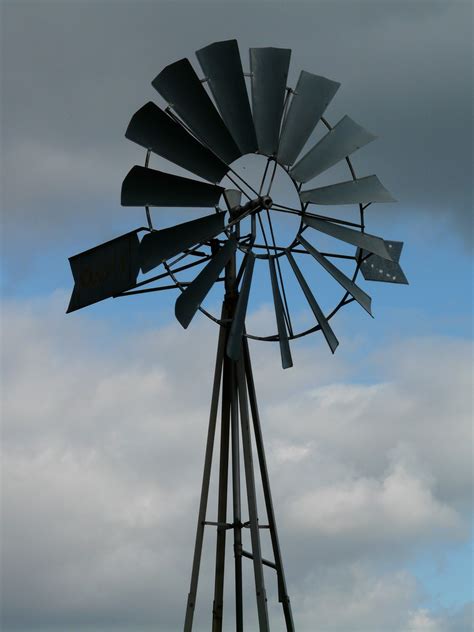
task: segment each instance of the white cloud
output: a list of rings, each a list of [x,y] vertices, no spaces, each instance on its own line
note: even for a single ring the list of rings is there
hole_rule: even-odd
[[[454,511],[437,503],[430,490],[415,476],[398,464],[382,481],[363,479],[342,482],[338,485],[330,486],[303,496],[293,509],[293,513],[304,528],[332,532],[344,532],[358,530],[389,528],[389,532],[383,531],[383,537],[392,537],[404,529],[421,531],[438,525],[442,528],[452,528],[458,526],[460,520]],[[354,523],[354,516],[358,517]]]
[[[443,627],[441,623],[435,619],[431,617],[429,613],[425,609],[421,609],[414,613],[410,620],[408,624],[408,628],[409,632],[443,632]]]
[[[63,625],[140,625],[158,621],[163,631],[179,627],[187,591],[206,428],[216,330],[202,318],[184,333],[176,326],[121,336],[84,316],[64,317],[62,295],[46,301],[8,303],[4,309],[3,425],[4,613],[7,625],[58,622]],[[261,400],[261,411],[286,570],[299,630],[312,631],[316,620],[321,630],[347,632],[426,630],[450,630],[446,621],[419,607],[419,586],[407,568],[411,554],[430,542],[455,543],[465,537],[467,509],[470,501],[469,394],[470,359],[463,343],[441,339],[406,341],[376,360],[381,378],[370,385],[350,382],[351,367],[336,358],[328,371],[319,360],[320,346],[295,349],[295,368],[283,373],[277,363],[278,351],[266,343],[259,346],[255,369]],[[214,540],[210,534],[206,540],[198,628],[207,629]],[[267,589],[276,621],[280,620],[272,581]]]

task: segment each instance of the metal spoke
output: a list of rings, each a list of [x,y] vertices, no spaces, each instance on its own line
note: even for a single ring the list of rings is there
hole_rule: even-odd
[[[204,263],[210,259],[212,255],[206,255],[198,260],[180,267],[172,271],[173,274],[198,265]],[[171,269],[170,272],[165,272],[160,274],[144,280],[135,284],[135,288],[139,287],[164,278],[171,276]]]
[[[176,283],[171,285],[161,286],[159,287],[149,288],[138,290],[133,290],[122,293],[114,296],[113,298],[117,298],[124,297],[129,295],[133,295],[147,293],[154,292],[171,289],[176,289],[179,287]],[[189,285],[189,283],[181,282],[181,285]]]
[[[278,164],[276,160],[275,159],[274,164],[273,171],[268,188],[267,192],[267,196],[269,196],[271,191],[271,187],[272,187]]]
[[[269,246],[265,231],[262,220],[259,212],[257,215],[260,226],[269,258],[273,257],[270,252],[271,246]],[[286,313],[286,299],[285,302],[285,307],[283,310],[283,312],[287,327],[291,332],[291,324],[289,320],[289,314]],[[272,247],[276,250],[276,246]],[[278,264],[278,257],[277,262]]]
[[[197,253],[197,249],[206,244],[204,243],[206,242],[200,242],[191,248],[186,250],[180,255],[178,255],[176,259],[166,262],[169,268],[175,265],[180,261],[186,257],[186,256],[193,255],[195,256]],[[199,256],[208,256],[203,253]]]
[[[282,209],[291,211],[302,214],[302,210],[301,209],[297,209],[283,205],[277,203],[273,203],[272,206],[272,208],[277,207],[278,209]]]
[[[272,158],[268,157],[267,160],[263,175],[263,177],[262,177],[259,189],[259,196],[261,195],[266,176],[271,159]]]
[[[282,291],[283,296],[283,300],[285,311],[285,318],[290,336],[293,336],[293,331],[292,324],[285,291],[279,258],[276,258],[277,269]],[[267,218],[269,224],[273,247],[276,248],[276,243],[272,224],[269,211],[270,210],[266,209]]]
[[[311,217],[318,219],[326,220],[338,224],[362,228],[362,224],[348,221],[328,216],[322,215],[306,212],[299,211],[286,207],[282,207],[276,204],[272,204],[272,211],[280,212],[299,215],[300,217],[304,216]]]

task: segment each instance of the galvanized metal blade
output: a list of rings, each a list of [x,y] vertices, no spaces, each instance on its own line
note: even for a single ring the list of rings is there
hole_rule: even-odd
[[[278,153],[278,162],[287,165],[292,165],[303,148],[310,135],[340,86],[340,83],[325,78],[302,70],[299,77],[288,112],[283,124]]]
[[[140,265],[142,272],[146,273],[166,260],[176,255],[197,243],[210,239],[220,233],[224,227],[225,213],[218,213],[180,224],[168,228],[151,232],[145,235],[140,244],[139,252],[140,258]]]
[[[328,321],[322,311],[294,259],[292,255],[289,251],[286,251],[286,255],[295,275],[320,327],[333,354],[334,353],[339,343]]]
[[[371,175],[363,178],[338,183],[333,185],[302,191],[300,195],[301,202],[309,202],[322,205],[332,205],[361,203],[378,202],[394,202],[396,201],[375,175]]]
[[[226,163],[230,163],[239,157],[241,153],[235,142],[230,134],[188,59],[182,59],[166,67],[151,83],[155,88],[190,128],[195,135]]]
[[[393,261],[388,261],[383,259],[364,250],[357,252],[361,254],[362,260],[360,268],[363,275],[366,280],[392,283],[399,284],[408,284],[408,281],[398,262],[402,251],[403,242],[391,241],[386,241],[387,246],[393,256]]]
[[[136,230],[68,258],[75,284],[67,311],[69,313],[105,299],[112,297],[131,288],[135,285],[139,269],[139,259],[138,255],[139,241]]]
[[[282,365],[283,369],[289,368],[293,366],[288,336],[283,309],[283,305],[277,279],[275,265],[273,258],[271,256],[268,260],[273,294],[275,313],[279,338],[279,342]]]
[[[283,112],[288,73],[291,54],[291,49],[275,48],[250,48],[250,60],[253,115],[259,150],[262,154],[271,155],[277,154],[281,121]]]
[[[227,356],[236,361],[239,359],[242,344],[242,340],[245,324],[245,320],[251,284],[255,261],[255,257],[250,251],[247,256],[247,260],[237,303],[229,335],[227,346]]]
[[[305,224],[319,231],[345,242],[362,248],[376,254],[385,259],[391,260],[392,256],[383,239],[379,237],[348,228],[328,221],[311,217],[304,214],[302,217]]]
[[[177,319],[184,328],[187,328],[198,309],[222,271],[234,253],[237,247],[237,241],[231,237],[217,252],[210,261],[203,269],[194,280],[183,292],[178,298],[175,305],[175,314]]]
[[[228,166],[185,130],[183,126],[178,123],[152,102],[148,102],[133,115],[125,134],[126,138],[144,147],[199,176],[213,183],[220,181],[228,171]]]
[[[371,315],[371,298],[349,278],[343,273],[313,246],[300,235],[297,238],[301,244],[316,260],[356,301]]]
[[[224,197],[228,210],[230,210],[236,207],[240,206],[242,196],[242,192],[238,190],[230,189],[226,189],[224,192]]]
[[[233,39],[214,43],[197,51],[196,54],[220,113],[227,127],[240,150],[241,154],[251,153],[257,151],[257,142],[242,66],[237,40]]]
[[[309,152],[302,157],[290,171],[291,176],[296,180],[300,182],[306,182],[326,170],[368,143],[374,140],[376,136],[367,131],[352,120],[348,116],[344,116]]]
[[[222,187],[174,175],[140,166],[134,166],[123,181],[121,195],[121,205],[127,206],[190,207],[206,207],[215,206],[224,190]]]

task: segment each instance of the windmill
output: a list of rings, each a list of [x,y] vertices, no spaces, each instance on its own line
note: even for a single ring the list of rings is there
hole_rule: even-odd
[[[144,166],[135,165],[122,182],[121,205],[145,208],[146,225],[69,259],[75,283],[67,312],[71,312],[107,298],[173,289],[179,292],[175,305],[176,318],[186,329],[199,310],[219,326],[219,331],[194,552],[184,631],[192,631],[205,528],[217,529],[212,620],[212,632],[222,631],[225,564],[227,532],[232,533],[234,553],[235,630],[243,631],[243,560],[249,558],[253,566],[259,630],[270,630],[264,571],[265,565],[276,571],[277,589],[287,631],[295,630],[281,555],[249,349],[249,339],[278,342],[283,369],[292,366],[290,341],[320,330],[333,354],[339,344],[330,321],[341,308],[354,301],[371,315],[371,297],[355,282],[360,271],[365,280],[403,284],[407,282],[399,263],[403,243],[385,240],[365,231],[365,212],[370,203],[395,201],[374,174],[357,178],[349,156],[376,138],[347,115],[333,126],[323,116],[341,84],[302,70],[294,89],[287,86],[291,51],[283,48],[250,48],[250,72],[244,73],[236,39],[210,44],[196,53],[205,78],[200,79],[188,59],[181,59],[162,70],[152,83],[167,104],[163,109],[150,101],[134,114],[126,131],[126,137],[146,149]],[[260,336],[247,331],[246,316],[256,267],[265,267],[273,299],[276,330]],[[326,314],[311,289],[312,278],[302,270],[309,260],[342,290],[342,297]],[[201,216],[164,228],[154,227],[153,207],[209,209]],[[304,296],[313,319],[309,327],[297,332],[293,326],[290,302],[285,287],[292,282]],[[208,500],[216,432],[220,424],[217,515],[208,520]],[[337,164],[346,162],[349,173],[348,180],[318,187],[313,181]],[[298,202],[291,206],[273,195],[272,186],[278,173],[286,179]],[[281,244],[273,225],[283,215],[297,219],[297,231]],[[260,156],[262,171],[253,185],[241,168],[241,157]],[[189,172],[192,177],[173,174],[149,166],[154,154]],[[205,304],[208,296],[222,282],[223,298],[220,314],[214,315]],[[263,493],[266,521],[259,521],[256,486],[259,477]],[[274,559],[268,560],[262,556],[261,538],[269,535]],[[244,549],[244,531],[250,531],[251,550]],[[331,215],[315,213],[313,206],[329,207]],[[340,207],[351,208],[351,219],[342,219]],[[246,493],[248,520],[242,509],[242,493]],[[323,130],[317,143],[310,141],[316,130]],[[232,515],[227,510],[231,487]],[[251,105],[248,96],[246,80],[250,83]]]

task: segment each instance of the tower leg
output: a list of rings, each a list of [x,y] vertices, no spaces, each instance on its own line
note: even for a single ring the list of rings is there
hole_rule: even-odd
[[[222,372],[225,353],[226,335],[226,329],[221,327],[219,335],[216,357],[208,431],[205,454],[205,459],[198,517],[190,589],[188,596],[184,627],[184,632],[191,632],[192,628],[198,583],[207,508],[215,434]],[[222,318],[226,318],[227,314],[225,306],[222,307]]]
[[[237,374],[240,409],[243,454],[244,460],[250,528],[252,548],[252,555],[255,580],[259,626],[260,632],[269,632],[269,623],[263,569],[257,508],[254,470],[253,464],[247,393],[244,365],[241,358],[237,363]]]
[[[278,597],[282,605],[284,613],[286,626],[288,632],[294,632],[295,629],[293,619],[290,601],[287,590],[276,524],[267,466],[264,448],[255,388],[248,344],[248,340],[244,337],[243,342],[243,359],[246,377],[256,445],[267,515],[277,575],[278,587]]]
[[[223,618],[223,602],[224,586],[227,519],[227,502],[228,480],[229,451],[230,419],[232,388],[230,362],[226,356],[224,360],[221,413],[221,431],[220,452],[217,527],[216,560],[212,628],[212,632],[222,632]]]
[[[238,402],[237,379],[235,362],[231,362],[232,386],[231,413],[232,461],[233,510],[234,550],[235,584],[236,624],[236,632],[243,632],[243,604],[242,581],[242,530],[240,472],[239,414]]]

